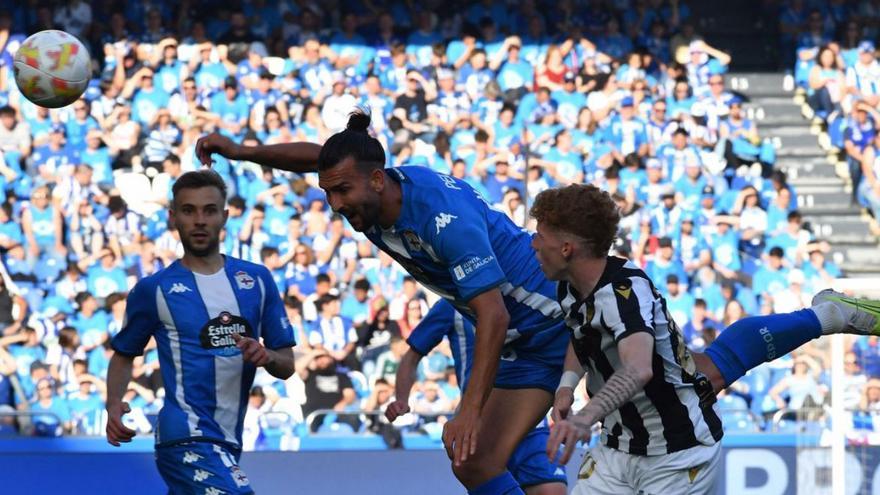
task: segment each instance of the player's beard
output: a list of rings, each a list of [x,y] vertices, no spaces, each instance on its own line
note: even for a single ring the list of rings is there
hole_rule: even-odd
[[[205,247],[199,248],[195,247],[190,241],[189,236],[181,236],[181,241],[185,252],[197,257],[206,257],[219,251],[219,233],[216,235],[209,235],[208,243]]]

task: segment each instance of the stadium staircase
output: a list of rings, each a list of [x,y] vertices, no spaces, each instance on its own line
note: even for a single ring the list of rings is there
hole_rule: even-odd
[[[794,100],[792,91],[785,88],[785,75],[781,73],[752,73],[741,72],[728,74],[727,82],[730,89],[747,97],[746,111],[755,121],[762,136],[772,139],[777,148],[777,165],[787,173],[790,182],[796,189],[799,208],[816,236],[829,241],[832,247],[831,259],[841,267],[847,277],[857,278],[880,277],[880,251],[877,238],[871,235],[867,215],[860,206],[851,206],[850,201],[851,186],[846,169],[837,153],[827,153],[819,146],[817,137],[820,130],[802,115],[800,103]]]

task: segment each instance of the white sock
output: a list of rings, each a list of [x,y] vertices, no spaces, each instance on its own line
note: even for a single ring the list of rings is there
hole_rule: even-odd
[[[827,335],[842,332],[846,329],[846,318],[838,305],[830,301],[826,301],[813,306],[810,309],[816,314],[821,326],[823,334]]]

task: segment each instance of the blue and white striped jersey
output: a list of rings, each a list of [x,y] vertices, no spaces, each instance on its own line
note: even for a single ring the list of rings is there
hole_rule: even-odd
[[[256,368],[244,361],[233,340],[233,334],[243,334],[259,340],[269,349],[289,348],[295,344],[293,332],[274,281],[266,267],[226,256],[224,268],[213,275],[201,275],[188,270],[179,261],[137,283],[128,296],[125,319],[122,330],[110,341],[114,350],[124,355],[141,355],[151,336],[155,337],[166,394],[156,433],[157,446],[197,439],[221,442],[240,448],[244,415]]]
[[[400,183],[403,197],[400,216],[394,225],[386,230],[374,225],[365,235],[391,256],[422,284],[447,300],[471,322],[475,322],[475,316],[466,303],[475,296],[496,287],[502,291],[506,308],[511,318],[507,341],[546,329],[562,320],[561,308],[555,300],[556,285],[545,278],[530,246],[531,235],[514,224],[504,213],[492,208],[467,182],[445,175],[439,174],[425,167],[405,166],[386,170],[388,177]]]

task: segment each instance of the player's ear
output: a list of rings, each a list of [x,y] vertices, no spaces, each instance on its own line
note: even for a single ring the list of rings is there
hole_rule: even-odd
[[[380,192],[384,190],[385,184],[385,177],[386,175],[383,168],[374,168],[370,173],[370,180],[369,180],[371,188],[376,192]]]

